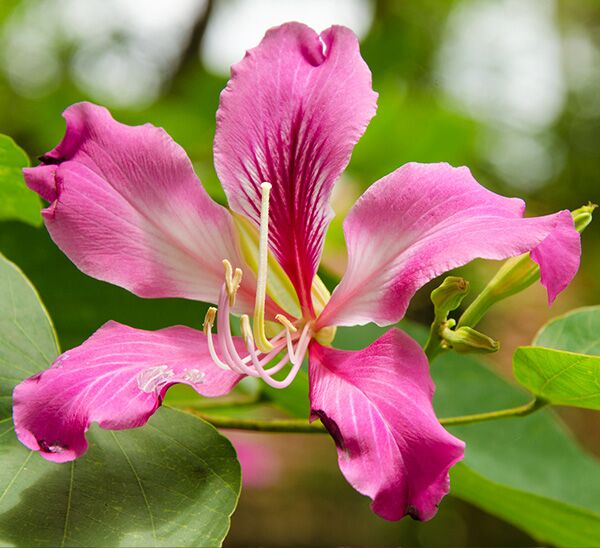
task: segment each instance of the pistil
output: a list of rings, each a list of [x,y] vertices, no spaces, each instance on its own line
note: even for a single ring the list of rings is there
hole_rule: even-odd
[[[270,193],[272,186],[270,183],[264,182],[261,186],[262,197],[261,198],[261,208],[259,242],[259,252],[257,282],[253,329],[254,337],[257,347],[263,352],[268,352],[273,348],[266,336],[265,331],[265,307],[267,280],[268,256],[268,240],[269,206]]]

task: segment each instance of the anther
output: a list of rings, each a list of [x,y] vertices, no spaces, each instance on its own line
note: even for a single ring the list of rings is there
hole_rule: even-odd
[[[213,307],[209,307],[209,308],[206,313],[203,325],[203,330],[205,334],[211,329],[214,324],[215,319],[217,311],[217,308]]]
[[[242,278],[242,271],[240,268],[236,268],[233,276],[232,283],[232,291],[229,297],[229,302],[231,307],[233,307],[235,303],[236,294],[241,284]]]
[[[222,263],[223,263],[225,270],[225,282],[227,293],[229,300],[229,305],[233,307],[235,303],[236,295],[241,283],[242,277],[242,271],[240,268],[236,268],[234,273],[231,263],[227,259],[223,259]]]
[[[240,325],[241,331],[244,341],[246,345],[253,342],[252,327],[251,329],[250,321],[248,315],[244,314],[240,317]]]
[[[297,329],[291,322],[288,318],[281,314],[276,314],[275,319],[280,323],[288,330],[292,333],[298,332],[297,331]]]

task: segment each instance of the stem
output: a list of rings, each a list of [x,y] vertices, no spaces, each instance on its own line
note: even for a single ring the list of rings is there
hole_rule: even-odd
[[[325,428],[321,422],[310,423],[301,419],[281,419],[269,420],[237,418],[211,415],[203,413],[191,408],[185,408],[183,410],[206,421],[218,428],[261,432],[282,433],[327,433]],[[443,426],[454,426],[512,417],[525,416],[534,412],[546,405],[546,401],[539,399],[535,399],[528,403],[516,407],[490,412],[443,418],[438,421]]]
[[[495,411],[474,414],[440,419],[440,423],[444,426],[453,426],[467,424],[512,417],[526,416],[547,405],[547,401],[536,398],[526,404],[511,408]]]
[[[183,406],[190,405],[197,409],[208,409],[227,407],[241,407],[252,406],[262,402],[264,397],[258,392],[257,394],[253,394],[233,396],[229,396],[218,398],[204,398],[184,400],[169,402],[170,405],[180,408]]]
[[[298,433],[327,433],[321,422],[309,423],[308,421],[300,419],[274,419],[270,420],[252,419],[211,415],[203,413],[191,408],[184,408],[182,410],[200,418],[218,428],[242,430],[261,432]]]
[[[485,288],[466,309],[460,317],[458,323],[458,327],[469,326],[467,327],[475,328],[484,315],[497,300],[492,297],[489,289]]]
[[[435,358],[439,354],[444,350],[441,346],[441,340],[439,336],[439,324],[434,323],[431,327],[429,336],[427,341],[423,349],[428,359],[429,363],[432,363]]]

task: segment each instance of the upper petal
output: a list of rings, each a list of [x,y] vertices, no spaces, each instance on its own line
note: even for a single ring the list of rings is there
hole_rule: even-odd
[[[235,266],[243,266],[232,221],[227,210],[211,200],[199,181],[185,152],[161,129],[148,124],[132,127],[116,122],[106,109],[89,103],[79,103],[68,108],[64,114],[67,123],[66,134],[58,146],[43,157],[41,166],[25,170],[25,180],[30,187],[51,203],[43,213],[46,225],[54,241],[82,271],[94,277],[122,286],[143,297],[181,297],[215,302],[223,279],[222,259],[227,258]],[[249,311],[253,303],[254,281],[251,270],[245,267],[246,280],[239,294],[241,307]]]
[[[211,360],[204,334],[190,328],[178,326],[152,332],[132,328],[113,322],[108,322],[80,346],[60,355],[50,368],[20,383],[13,392],[13,417],[16,434],[21,442],[50,461],[61,462],[72,460],[84,454],[87,449],[85,433],[92,422],[97,422],[102,428],[111,429],[135,428],[144,425],[160,405],[168,387],[176,383],[187,383],[203,396],[212,397],[227,394],[242,377],[234,373],[218,368]]]
[[[440,501],[449,489],[448,471],[452,465],[464,457],[464,443],[449,434],[437,421],[431,403],[434,390],[426,356],[416,342],[399,330],[392,329],[364,350],[356,352],[344,351],[312,344],[310,355],[310,399],[312,416],[320,418],[336,441],[339,465],[346,479],[361,493],[373,498],[373,510],[384,519],[397,520],[408,514],[417,519],[426,520],[434,516]]]
[[[259,46],[247,52],[243,60],[232,68],[230,81],[221,95],[215,140],[215,166],[233,209],[259,224],[262,182],[272,183],[269,231],[271,249],[296,288],[302,305],[310,307],[310,287],[321,255],[324,235],[331,217],[329,200],[333,184],[347,164],[353,148],[375,112],[377,95],[372,91],[370,71],[360,56],[357,38],[348,28],[333,26],[319,35],[301,23],[289,23],[268,31]]]
[[[476,258],[494,259],[498,260],[532,251],[532,258],[540,264],[542,282],[547,288],[550,301],[569,284],[578,269],[580,257],[580,240],[569,211],[564,211],[543,217],[523,218],[525,204],[521,200],[497,195],[478,184],[466,167],[454,168],[446,164],[412,164],[404,166],[372,185],[357,202],[346,218],[344,228],[349,258],[348,267],[319,321],[320,325],[349,325],[373,322],[383,325],[397,322],[404,314],[412,295],[429,280]]]

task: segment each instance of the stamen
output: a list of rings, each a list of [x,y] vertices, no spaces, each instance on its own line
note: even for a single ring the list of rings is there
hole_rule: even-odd
[[[276,315],[276,319],[283,325],[285,329],[286,341],[287,345],[288,353],[292,362],[295,362],[296,357],[291,336],[291,332],[297,332],[297,328],[284,316],[280,314]]]
[[[252,345],[254,349],[254,340],[249,319],[247,315],[242,315],[240,318],[240,324],[242,333],[247,349]],[[282,351],[282,344],[280,343],[270,352],[264,355],[258,362],[262,368],[266,365]],[[265,371],[270,376],[281,370],[290,360],[289,343],[288,346],[288,354],[281,359],[278,363]],[[252,360],[252,355],[250,354],[242,360],[246,364]],[[281,338],[281,332],[270,341],[273,343],[277,341]],[[289,333],[286,329],[287,338],[289,338]],[[292,356],[293,354],[293,345],[292,347]]]
[[[233,341],[231,332],[231,328],[229,320],[229,301],[227,297],[227,293],[226,284],[224,284],[220,292],[219,305],[220,312],[218,318],[218,338],[220,347],[226,362],[231,369],[238,373],[253,376],[257,376],[256,372],[246,366],[242,361],[238,354]]]
[[[217,311],[217,309],[213,307],[210,307],[207,312],[205,318],[203,327],[204,331],[207,337],[207,341],[210,355],[214,363],[223,370],[229,371],[232,369],[220,359],[214,347],[214,342],[212,336],[212,328]]]
[[[270,351],[273,347],[267,338],[265,332],[265,307],[267,278],[268,256],[268,239],[269,205],[270,191],[272,187],[271,183],[264,182],[261,185],[262,196],[261,205],[258,270],[257,277],[257,284],[253,326],[254,336],[256,344],[260,351],[265,352]]]
[[[236,268],[234,273],[231,263],[225,258],[222,262],[224,266],[225,270],[225,284],[230,306],[234,307],[236,295],[241,283],[242,277],[242,271],[240,268]]]
[[[206,335],[209,330],[210,330],[214,324],[214,321],[216,317],[217,309],[218,308],[213,307],[209,307],[209,309],[207,310],[203,324],[203,330]]]
[[[281,314],[276,314],[275,319],[291,332],[293,333],[297,332],[297,329],[288,318]]]
[[[223,258],[222,263],[225,269],[225,282],[228,294],[230,293],[232,285],[233,268],[229,260]]]
[[[254,349],[254,342],[251,325],[248,316],[244,314],[240,318],[240,326],[247,350],[251,344]],[[280,344],[269,353],[264,355],[264,357],[257,362],[262,366],[267,365],[276,355],[280,353],[282,349],[282,345]],[[289,355],[285,355],[278,363],[267,370],[264,371],[270,375],[274,374],[283,368],[289,362]],[[252,360],[252,356],[250,354],[241,361],[245,364]],[[252,370],[254,376],[259,376],[258,372]]]
[[[290,362],[290,358],[289,353],[286,353],[279,362],[268,369],[264,369],[265,373],[266,373],[270,376],[274,375],[282,369]],[[264,368],[271,360],[267,360],[264,358],[259,360],[259,365]],[[249,358],[252,360],[251,354],[249,354]],[[280,347],[279,352],[282,351]]]
[[[292,363],[292,368],[284,380],[280,381],[272,379],[269,373],[272,374],[272,370],[266,371],[259,362],[253,344],[248,345],[248,350],[252,358],[252,362],[261,379],[270,386],[276,388],[284,388],[290,385],[296,376],[300,368],[310,341],[310,332],[309,325],[307,322],[300,338],[295,359]]]
[[[261,211],[261,245],[259,249],[259,266],[257,295],[253,327],[247,314],[240,316],[240,324],[243,340],[248,354],[242,358],[239,353],[231,333],[230,316],[230,308],[234,305],[236,293],[241,283],[242,272],[238,267],[234,271],[230,262],[226,259],[222,261],[225,269],[225,279],[219,295],[218,308],[210,307],[207,311],[204,322],[203,329],[207,337],[209,352],[212,359],[220,368],[244,375],[259,377],[272,387],[281,388],[289,385],[298,373],[310,342],[312,334],[310,322],[305,324],[301,334],[294,339],[293,335],[299,330],[286,316],[279,314],[275,318],[284,328],[269,341],[264,330],[264,314],[266,294],[268,219],[268,202],[271,185],[263,183],[263,207]],[[292,367],[283,381],[274,380],[272,376],[284,368],[290,362]],[[216,318],[220,357],[216,350],[212,330]],[[255,339],[257,335],[263,339],[261,344],[269,350],[256,352]],[[275,365],[265,368],[287,345],[287,351]]]
[[[262,365],[266,365],[271,361],[282,351],[283,341],[279,341],[285,336],[285,330],[282,330],[281,332],[271,339],[270,343],[274,344],[274,349],[268,353],[264,354],[260,361]],[[243,364],[247,364],[251,361],[251,357],[248,355],[242,359]]]
[[[246,344],[252,340],[252,330],[249,319],[248,315],[244,314],[240,317],[240,324],[242,335]]]
[[[232,294],[230,297],[230,306],[234,306],[235,302],[235,298],[238,290],[241,284],[242,278],[242,271],[240,268],[236,268],[234,273],[232,285],[233,287]]]

